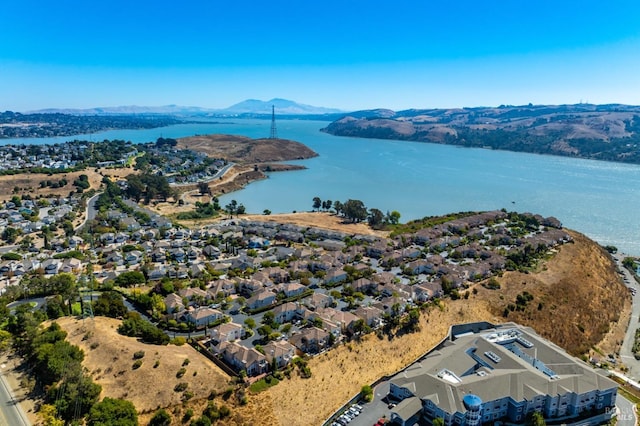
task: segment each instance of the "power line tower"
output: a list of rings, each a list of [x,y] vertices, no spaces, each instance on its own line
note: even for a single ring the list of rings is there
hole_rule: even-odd
[[[272,106],[272,115],[271,126],[270,135],[269,139],[278,139],[276,126],[275,115],[275,108],[273,104]]]

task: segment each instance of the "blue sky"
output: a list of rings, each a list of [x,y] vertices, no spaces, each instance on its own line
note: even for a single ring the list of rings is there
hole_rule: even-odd
[[[636,0],[604,1],[580,0],[502,0],[441,2],[422,0],[225,1],[219,0],[115,0],[75,1],[21,0],[4,2],[0,11],[0,110],[26,111],[42,108],[84,108],[100,106],[173,104],[223,108],[249,98],[266,100],[279,97],[313,105],[353,110],[383,107],[392,109],[475,106],[508,104],[607,103],[640,104],[640,3]]]

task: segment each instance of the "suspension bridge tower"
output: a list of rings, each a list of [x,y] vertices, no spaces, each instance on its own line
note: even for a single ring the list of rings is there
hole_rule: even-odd
[[[278,139],[277,132],[275,117],[275,108],[273,104],[272,107],[272,114],[271,127],[269,139]]]

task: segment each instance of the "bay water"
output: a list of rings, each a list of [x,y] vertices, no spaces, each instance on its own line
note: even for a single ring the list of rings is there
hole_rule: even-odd
[[[640,166],[572,158],[467,148],[415,142],[337,137],[318,131],[329,122],[298,120],[277,120],[278,137],[302,142],[320,155],[316,158],[289,162],[306,166],[307,170],[270,173],[268,179],[250,184],[243,190],[222,196],[220,202],[224,207],[232,198],[243,204],[249,213],[262,213],[266,208],[276,214],[311,210],[314,197],[343,202],[350,198],[362,200],[368,208],[378,208],[384,212],[395,210],[401,213],[401,221],[454,212],[505,209],[557,217],[565,226],[586,234],[603,245],[615,245],[621,252],[640,256]],[[271,122],[267,120],[217,119],[215,122],[182,124],[160,128],[139,130],[117,130],[70,137],[4,139],[1,144],[58,143],[73,139],[99,141],[106,139],[123,139],[137,143],[154,141],[160,136],[173,138],[214,133],[244,135],[252,138],[269,137]]]

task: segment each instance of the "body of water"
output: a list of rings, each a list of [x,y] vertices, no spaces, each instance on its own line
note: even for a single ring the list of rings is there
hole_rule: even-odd
[[[465,148],[424,143],[338,137],[318,132],[328,122],[295,120],[281,120],[277,123],[279,137],[302,142],[317,152],[320,157],[291,163],[306,165],[308,169],[303,171],[271,173],[269,179],[253,183],[243,190],[220,198],[224,207],[232,198],[245,205],[248,212],[260,213],[267,208],[275,213],[311,210],[313,197],[343,202],[350,198],[362,200],[366,206],[386,211],[398,210],[402,221],[460,211],[500,209],[527,211],[557,217],[566,226],[584,233],[604,245],[610,244],[629,254],[640,255],[640,166],[570,158]],[[99,141],[106,139],[122,139],[138,142],[155,141],[159,136],[175,138],[197,134],[222,133],[243,135],[255,138],[268,136],[271,122],[267,120],[230,120],[207,124],[182,124],[157,129],[108,131],[94,134],[60,138],[3,140],[2,143],[53,143],[76,139]]]

